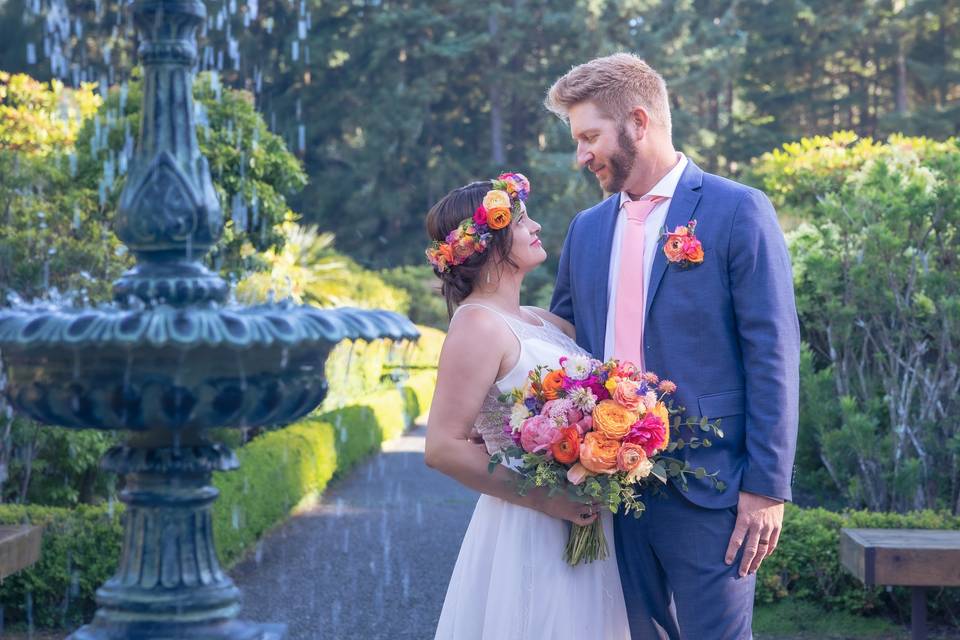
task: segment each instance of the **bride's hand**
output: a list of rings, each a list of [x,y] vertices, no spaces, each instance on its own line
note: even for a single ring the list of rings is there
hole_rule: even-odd
[[[553,517],[565,520],[580,526],[588,525],[598,518],[602,504],[598,502],[583,502],[561,493],[543,500],[541,511]]]

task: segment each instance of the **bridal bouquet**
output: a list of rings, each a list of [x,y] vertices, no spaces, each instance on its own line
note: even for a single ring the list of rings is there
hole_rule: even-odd
[[[711,433],[722,438],[718,420],[710,422],[707,418],[681,420],[682,407],[673,407],[670,397],[677,385],[650,372],[641,372],[631,362],[612,360],[603,362],[584,356],[559,359],[559,369],[540,366],[530,372],[524,385],[500,396],[500,401],[512,405],[503,429],[512,439],[513,445],[491,456],[490,471],[505,461],[522,475],[517,491],[523,495],[533,486],[549,488],[551,495],[564,489],[583,501],[599,501],[616,514],[621,508],[639,518],[645,508],[638,492],[647,484],[665,483],[668,477],[676,477],[685,489],[688,475],[712,481],[719,491],[725,484],[702,468],[691,468],[687,462],[668,455],[685,447],[707,447],[712,443],[700,434]],[[573,525],[563,558],[571,565],[606,558],[608,550],[601,522],[598,518],[588,526]],[[681,427],[688,428],[693,434],[681,439]],[[671,440],[671,429],[677,434]]]

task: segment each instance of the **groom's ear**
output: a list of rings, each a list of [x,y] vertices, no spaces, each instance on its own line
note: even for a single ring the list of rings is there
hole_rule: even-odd
[[[646,110],[641,106],[635,106],[629,115],[629,121],[633,124],[635,131],[634,137],[636,141],[640,141],[645,136],[650,123],[650,117]]]

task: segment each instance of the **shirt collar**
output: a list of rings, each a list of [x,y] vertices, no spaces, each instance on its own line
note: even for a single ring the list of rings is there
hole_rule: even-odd
[[[678,152],[678,161],[674,167],[666,174],[644,195],[647,196],[659,196],[672,199],[683,172],[688,163],[688,159],[682,152]],[[619,206],[622,208],[624,204],[632,200],[626,191],[620,192]]]

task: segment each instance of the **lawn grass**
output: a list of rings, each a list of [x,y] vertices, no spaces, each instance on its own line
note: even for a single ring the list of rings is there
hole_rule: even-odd
[[[908,640],[910,636],[908,629],[883,618],[870,618],[858,616],[845,612],[827,612],[815,604],[791,599],[787,599],[776,604],[755,607],[753,628],[755,640],[833,640],[867,638],[874,640]],[[929,640],[960,640],[960,631],[930,628]]]

